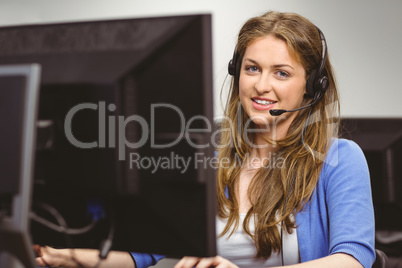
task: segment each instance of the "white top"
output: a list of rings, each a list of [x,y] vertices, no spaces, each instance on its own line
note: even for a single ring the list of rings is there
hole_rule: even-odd
[[[261,258],[255,258],[256,252],[256,248],[253,240],[244,230],[242,226],[246,213],[240,213],[240,222],[239,226],[232,236],[228,237],[229,233],[217,238],[217,245],[218,255],[229,260],[235,264],[242,268],[258,268],[274,266],[282,266],[282,260],[280,252],[279,253],[273,252],[270,258],[266,260]],[[284,237],[283,242],[284,254],[284,259],[285,265],[295,264],[300,262],[297,238],[297,232],[296,229],[289,235],[285,230],[283,233]],[[226,225],[227,219],[221,219],[217,217],[216,226],[217,236],[222,233],[223,230]],[[251,218],[249,229],[253,235],[255,231],[255,225],[253,220]]]

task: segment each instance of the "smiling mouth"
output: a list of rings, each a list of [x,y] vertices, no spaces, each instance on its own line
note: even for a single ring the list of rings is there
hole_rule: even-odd
[[[276,103],[276,101],[271,101],[256,99],[252,99],[252,101],[260,105],[270,105]]]

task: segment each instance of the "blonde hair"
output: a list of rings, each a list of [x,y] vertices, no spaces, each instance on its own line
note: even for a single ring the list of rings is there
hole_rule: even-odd
[[[285,230],[290,233],[295,226],[295,222],[291,220],[291,215],[303,209],[313,195],[314,189],[318,181],[323,162],[331,143],[332,138],[338,136],[339,110],[338,95],[334,77],[328,57],[324,66],[324,72],[329,81],[329,87],[322,98],[313,107],[299,111],[289,128],[286,137],[280,140],[266,141],[276,146],[275,154],[270,156],[270,162],[281,159],[284,167],[280,167],[273,165],[264,166],[258,170],[248,188],[248,195],[252,204],[243,223],[243,229],[254,239],[257,250],[257,257],[269,258],[273,252],[279,252],[281,248],[281,239],[277,224],[283,221]],[[227,218],[227,224],[221,235],[228,233],[231,235],[239,226],[239,206],[236,194],[236,187],[241,169],[238,160],[245,161],[252,148],[248,141],[253,140],[252,133],[245,134],[245,124],[251,119],[240,107],[238,75],[232,79],[231,87],[225,110],[225,116],[229,119],[222,121],[220,142],[227,145],[218,149],[218,158],[226,163],[219,165],[217,176],[218,208],[218,217]],[[239,32],[236,50],[238,61],[241,62],[246,49],[254,40],[268,35],[272,35],[281,40],[285,41],[289,50],[305,69],[307,76],[320,65],[322,49],[322,45],[319,33],[315,25],[305,18],[297,14],[291,13],[267,12],[261,16],[252,18],[246,22]],[[251,234],[248,227],[250,219],[254,219],[255,215],[255,233]],[[312,101],[311,97],[305,97],[303,105],[307,104]]]

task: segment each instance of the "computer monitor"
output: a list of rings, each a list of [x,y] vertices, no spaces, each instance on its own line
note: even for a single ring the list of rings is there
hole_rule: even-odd
[[[402,118],[342,118],[342,128],[343,136],[354,140],[362,149],[367,160],[370,173],[373,199],[375,211],[376,227],[377,230],[389,230],[402,231],[402,219],[396,215],[402,215],[402,198],[401,194],[402,190]]]
[[[191,15],[183,16],[111,20],[7,27],[0,28],[0,63],[39,63],[42,69],[37,148],[34,182],[31,232],[34,243],[44,244],[56,247],[99,248],[103,240],[113,237],[113,249],[157,253],[178,257],[185,255],[200,256],[212,256],[216,255],[214,149],[211,142],[213,117],[212,80],[211,15]],[[57,231],[53,207],[64,219],[72,234],[66,235]]]
[[[0,252],[11,254],[27,267],[32,267],[34,263],[34,255],[32,251],[32,242],[29,233],[29,213],[31,201],[32,183],[36,142],[36,121],[39,91],[40,66],[33,64],[25,65],[0,65],[0,121],[2,126],[0,133],[0,235]],[[0,267],[9,267],[13,259],[1,257],[0,262]]]

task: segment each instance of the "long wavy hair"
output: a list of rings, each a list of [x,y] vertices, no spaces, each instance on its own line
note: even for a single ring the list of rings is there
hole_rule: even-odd
[[[322,168],[323,162],[334,137],[338,137],[339,113],[339,103],[335,80],[330,62],[327,56],[323,71],[329,80],[329,87],[322,98],[311,108],[300,110],[290,125],[285,138],[278,140],[267,140],[267,143],[275,145],[276,153],[270,156],[269,163],[281,163],[281,165],[263,165],[255,174],[248,188],[248,195],[251,205],[243,223],[243,229],[252,237],[255,242],[257,253],[256,257],[269,258],[273,252],[281,252],[281,237],[277,225],[283,222],[283,229],[290,233],[296,226],[293,215],[302,210],[311,199]],[[253,133],[245,130],[246,124],[250,123],[250,119],[241,107],[239,95],[239,75],[232,78],[231,87],[225,109],[225,119],[221,123],[220,147],[218,153],[219,162],[217,177],[218,207],[218,217],[227,218],[227,223],[221,235],[227,234],[232,235],[239,226],[239,207],[237,193],[240,172],[243,164],[252,150],[250,143],[253,139]],[[297,14],[291,13],[268,12],[260,16],[249,19],[240,30],[236,47],[238,59],[240,66],[247,47],[256,39],[271,35],[285,42],[290,52],[302,65],[306,72],[306,80],[313,70],[319,67],[322,56],[322,44],[319,33],[315,25],[305,18]],[[255,234],[250,233],[249,226],[250,220],[255,220]],[[313,99],[305,95],[302,105],[310,103]]]

